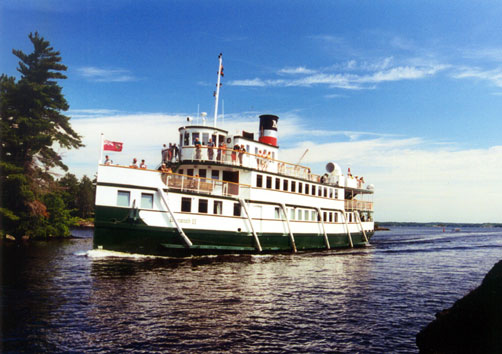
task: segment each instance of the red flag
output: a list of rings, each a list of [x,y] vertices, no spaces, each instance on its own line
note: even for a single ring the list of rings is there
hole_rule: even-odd
[[[122,151],[123,143],[121,142],[117,142],[106,140],[104,140],[104,143],[103,150],[108,151],[115,151],[119,152]]]

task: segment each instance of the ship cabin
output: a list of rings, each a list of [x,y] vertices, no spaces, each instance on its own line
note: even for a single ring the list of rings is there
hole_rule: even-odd
[[[311,173],[310,168],[296,164],[292,164],[279,160],[278,146],[272,143],[256,140],[254,134],[243,131],[239,134],[232,135],[226,130],[210,126],[190,125],[179,128],[179,141],[180,155],[179,160],[170,164],[174,173],[165,181],[168,187],[186,192],[191,190],[196,193],[224,196],[228,197],[250,199],[253,190],[253,197],[268,198],[259,190],[267,191],[284,192],[280,198],[285,198],[292,204],[299,202],[298,196],[305,202],[312,204],[313,200],[306,200],[305,196],[321,198],[325,201],[333,201],[348,212],[358,212],[362,221],[372,221],[373,207],[373,190],[371,185],[366,189],[363,180],[347,175],[343,175],[339,166],[335,163],[329,163],[326,167],[328,172],[322,176]]]

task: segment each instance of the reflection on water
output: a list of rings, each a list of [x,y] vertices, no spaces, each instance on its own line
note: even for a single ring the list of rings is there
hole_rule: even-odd
[[[397,228],[390,232],[376,233],[370,248],[312,253],[249,256],[222,256],[181,259],[130,256],[91,250],[92,240],[88,238],[32,244],[20,247],[9,247],[3,255],[2,307],[3,315],[2,343],[6,352],[88,352],[133,351],[156,352],[342,352],[347,353],[416,352],[415,335],[441,309],[450,306],[459,297],[479,284],[483,276],[499,258],[502,245],[502,232],[497,229],[475,229],[454,233],[435,228]]]

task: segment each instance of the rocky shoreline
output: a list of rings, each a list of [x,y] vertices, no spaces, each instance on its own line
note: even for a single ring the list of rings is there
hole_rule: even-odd
[[[420,353],[502,353],[502,261],[498,261],[487,274],[483,280],[481,285],[459,300],[450,308],[436,314],[436,319],[429,324],[417,334],[416,341]]]

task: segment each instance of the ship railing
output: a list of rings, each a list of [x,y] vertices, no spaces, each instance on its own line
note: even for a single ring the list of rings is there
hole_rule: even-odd
[[[237,197],[240,198],[249,198],[251,186],[249,185],[231,182],[196,176],[185,175],[173,173],[162,173],[162,180],[169,189],[176,190],[183,192],[190,192],[200,194],[205,194],[213,196]]]
[[[211,148],[201,145],[200,147],[186,146],[181,149],[181,161],[206,162],[216,162],[224,165],[233,166],[240,166],[266,172],[281,174],[286,176],[304,179],[314,182],[320,182],[321,176],[311,173],[310,168],[301,165],[293,164],[257,154],[246,152],[237,151],[232,149],[217,147]]]
[[[356,200],[352,199],[354,200],[345,200],[345,210],[351,210],[368,211],[372,211],[373,209],[373,202]]]

